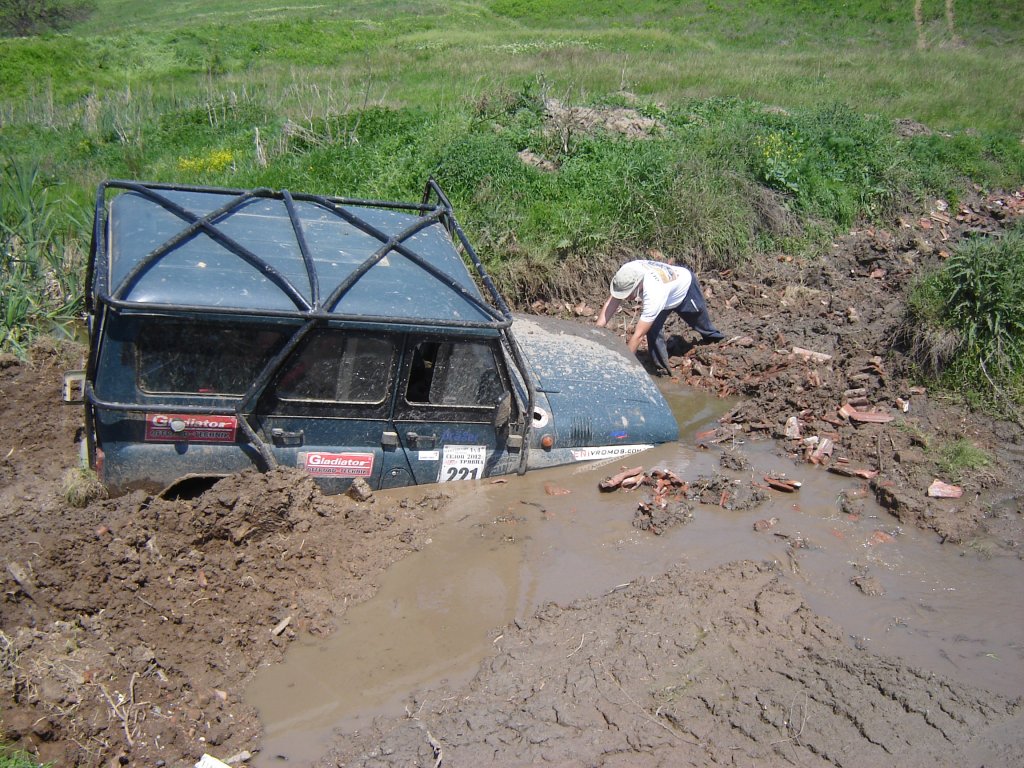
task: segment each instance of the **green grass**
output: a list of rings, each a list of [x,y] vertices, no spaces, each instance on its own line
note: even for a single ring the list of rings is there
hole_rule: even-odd
[[[926,373],[935,378],[944,389],[958,393],[976,405],[1019,416],[1024,404],[1024,283],[1024,226],[1019,225],[1000,238],[978,236],[957,248],[943,268],[922,278],[908,297],[910,341]]]
[[[938,467],[943,476],[957,483],[961,483],[971,475],[976,473],[991,464],[991,457],[966,439],[960,439],[944,445],[939,451],[938,460]]]
[[[543,74],[559,93],[600,94],[626,88],[665,104],[688,98],[737,97],[790,107],[810,107],[822,101],[844,101],[863,111],[894,117],[911,117],[941,130],[988,129],[1020,130],[1024,108],[1014,95],[1024,90],[1021,43],[1024,11],[1011,0],[986,4],[984,11],[964,3],[957,21],[957,46],[938,38],[919,50],[908,3],[858,3],[854,9],[827,2],[663,2],[617,3],[547,2],[408,3],[358,2],[332,7],[302,1],[284,6],[259,0],[245,4],[178,2],[156,4],[101,0],[96,15],[67,35],[1,42],[0,93],[38,112],[70,108],[93,92],[154,87],[180,95],[208,88],[210,79],[255,85],[322,68],[385,82],[389,98],[404,104],[429,107],[440,102],[461,102],[477,93],[516,84],[523,76]],[[942,29],[942,3],[933,0],[926,8]]]
[[[29,326],[48,327],[74,313],[93,189],[105,178],[276,188],[377,198],[416,199],[430,174],[445,186],[471,239],[515,301],[530,301],[579,271],[600,271],[603,259],[653,248],[702,268],[735,268],[758,253],[782,250],[815,253],[832,234],[863,218],[883,221],[905,197],[940,195],[954,203],[970,181],[991,188],[1024,182],[1024,101],[1024,12],[1018,2],[961,3],[952,29],[946,21],[944,0],[926,0],[922,27],[915,26],[910,3],[869,0],[851,5],[809,0],[700,1],[696,0],[479,0],[467,2],[356,0],[342,4],[266,2],[98,0],[96,12],[66,34],[0,41],[0,140],[4,148],[5,180],[32,177],[31,192],[19,181],[4,206],[4,346],[18,350],[30,341]],[[598,109],[630,107],[659,123],[644,141],[545,120],[545,100]],[[52,228],[26,252],[26,237],[13,233],[31,213]],[[893,118],[915,119],[936,131],[903,140],[892,131]],[[520,162],[523,149],[542,156],[558,170],[551,173]]]
[[[47,768],[50,764],[43,766],[31,758],[31,756],[24,752],[11,749],[5,746],[0,746],[0,768]]]

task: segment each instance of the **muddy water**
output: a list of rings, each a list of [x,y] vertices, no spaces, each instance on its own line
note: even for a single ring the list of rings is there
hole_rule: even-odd
[[[878,653],[898,655],[918,666],[1012,696],[1024,691],[1024,591],[1017,588],[1024,576],[1024,562],[1014,557],[985,557],[985,548],[940,546],[931,535],[901,526],[881,508],[865,503],[867,513],[856,519],[839,511],[838,495],[863,493],[862,481],[844,479],[778,455],[772,442],[731,445],[748,458],[750,479],[759,480],[766,472],[781,472],[804,483],[797,494],[773,494],[770,502],[744,512],[698,505],[693,522],[658,536],[632,528],[632,516],[643,491],[599,494],[596,483],[623,466],[665,467],[688,481],[717,472],[723,447],[708,451],[695,448],[693,434],[710,426],[729,404],[689,392],[672,403],[682,428],[682,441],[604,466],[589,464],[534,473],[499,484],[452,484],[457,499],[428,546],[389,569],[375,598],[346,612],[344,624],[329,638],[292,647],[284,664],[265,670],[250,688],[247,699],[259,709],[265,728],[264,748],[254,765],[308,765],[324,752],[334,729],[356,730],[376,714],[399,711],[411,691],[445,682],[454,686],[469,679],[504,625],[546,603],[600,595],[638,577],[653,578],[680,560],[696,571],[738,559],[775,560],[814,610],[835,619],[849,634],[852,643]],[[850,581],[865,576],[880,594],[867,595]],[[779,518],[771,529],[755,532],[754,521]]]

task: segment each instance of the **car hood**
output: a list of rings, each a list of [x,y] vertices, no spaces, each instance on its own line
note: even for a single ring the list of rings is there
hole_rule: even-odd
[[[511,331],[523,352],[532,373],[536,390],[545,396],[550,407],[550,427],[544,431],[556,431],[560,445],[657,444],[678,439],[678,425],[666,400],[647,372],[620,338],[606,329],[540,316],[516,316]]]

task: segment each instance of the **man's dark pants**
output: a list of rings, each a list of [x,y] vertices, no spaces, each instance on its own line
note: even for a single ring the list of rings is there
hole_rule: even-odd
[[[711,322],[704,297],[696,277],[694,275],[689,291],[681,304],[676,307],[664,310],[656,317],[646,335],[649,352],[656,366],[666,371],[670,370],[666,339],[662,333],[663,326],[671,313],[678,313],[687,324],[701,335],[703,341],[710,343],[721,341],[726,337]]]

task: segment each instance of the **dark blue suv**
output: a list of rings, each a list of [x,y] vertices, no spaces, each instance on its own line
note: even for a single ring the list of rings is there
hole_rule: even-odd
[[[431,179],[419,204],[347,199],[259,189],[235,190],[117,181],[99,187],[86,291],[90,347],[87,368],[80,376],[88,463],[112,491],[165,488],[191,478],[209,480],[248,468],[297,467],[312,475],[326,492],[341,492],[357,477],[377,488],[481,478],[567,463],[620,456],[677,438],[678,425],[660,392],[620,339],[607,331],[534,316],[513,316],[461,229],[442,190]]]

